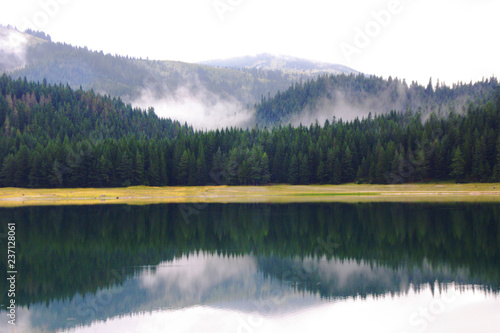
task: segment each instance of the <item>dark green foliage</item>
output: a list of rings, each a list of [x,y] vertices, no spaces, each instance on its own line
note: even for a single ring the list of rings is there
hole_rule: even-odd
[[[97,95],[93,91],[73,90],[67,86],[30,83],[25,80],[13,80],[4,75],[0,79],[0,132],[0,186],[32,187],[36,188],[57,187],[98,187],[144,185],[154,186],[177,185],[257,185],[271,183],[309,184],[314,183],[336,184],[349,182],[380,183],[395,183],[454,180],[461,182],[476,181],[481,182],[498,181],[500,172],[500,91],[485,95],[474,103],[470,103],[466,114],[458,115],[452,112],[444,119],[431,113],[424,122],[421,112],[396,112],[345,122],[341,120],[326,121],[324,125],[274,127],[270,129],[224,129],[208,132],[198,132],[167,119],[159,119],[151,109],[147,111],[135,109],[118,99]]]
[[[188,180],[189,171],[190,157],[190,152],[189,150],[185,150],[182,155],[177,168],[177,183],[180,184],[187,184]]]
[[[298,184],[299,182],[299,164],[297,157],[293,155],[290,160],[290,164],[288,174],[288,183],[293,184]]]
[[[457,147],[454,151],[452,159],[452,162],[451,167],[452,171],[449,175],[456,179],[459,180],[463,179],[465,173],[464,166],[464,160],[460,147]]]
[[[496,162],[494,172],[494,177],[493,181],[498,182],[500,182],[500,135],[497,140],[496,149]]]

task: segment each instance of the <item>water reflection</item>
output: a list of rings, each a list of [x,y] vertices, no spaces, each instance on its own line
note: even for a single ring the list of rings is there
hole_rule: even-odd
[[[24,326],[27,332],[73,330],[85,332],[153,332],[167,329],[174,332],[266,332],[287,327],[293,333],[335,320],[334,330],[346,325],[366,325],[385,321],[386,332],[421,331],[423,327],[437,329],[459,314],[462,321],[479,312],[493,328],[491,313],[499,310],[499,204],[442,205],[406,204],[358,204],[239,205],[209,205],[186,224],[178,205],[91,207],[37,207],[0,210],[1,221],[16,221],[18,228],[19,267],[18,328]],[[440,316],[426,316],[418,311],[430,306]],[[5,258],[1,258],[0,270],[5,271]],[[8,330],[6,323],[0,323],[0,331]],[[456,299],[448,304],[449,297]]]
[[[434,297],[429,287],[416,293],[411,292],[403,296],[376,298],[369,297],[363,301],[355,300],[332,303],[319,303],[317,298],[298,295],[286,300],[298,303],[307,302],[311,303],[308,307],[287,312],[280,315],[269,315],[258,310],[248,313],[243,313],[237,310],[201,306],[169,311],[157,311],[118,318],[105,322],[95,323],[88,327],[78,328],[70,332],[149,332],[153,333],[169,331],[174,332],[247,332],[265,333],[284,332],[298,333],[310,331],[315,332],[330,331],[353,332],[452,332],[498,332],[500,324],[493,319],[497,317],[499,308],[497,300],[489,299],[485,300],[485,296],[471,287],[459,293],[452,290]],[[273,301],[263,301],[247,303],[247,307],[259,308],[259,304],[267,304]]]
[[[445,267],[434,269],[428,264],[418,267],[401,267],[397,269],[355,261],[320,258],[293,259],[259,258],[251,255],[231,256],[192,253],[154,267],[138,267],[136,273],[122,284],[82,296],[76,295],[72,300],[56,300],[47,305],[39,304],[23,309],[19,315],[27,332],[43,329],[48,331],[105,332],[163,332],[167,326],[172,332],[270,332],[278,328],[288,327],[290,332],[302,332],[305,327],[329,324],[346,329],[350,327],[368,328],[375,323],[392,318],[382,326],[417,332],[430,325],[434,326],[456,324],[455,315],[460,314],[459,322],[492,315],[500,309],[496,294],[483,287],[450,282],[456,279],[456,273]],[[364,321],[360,324],[355,318],[362,311]],[[500,328],[490,323],[485,328]],[[457,280],[468,280],[465,274]],[[271,266],[273,273],[267,271]]]

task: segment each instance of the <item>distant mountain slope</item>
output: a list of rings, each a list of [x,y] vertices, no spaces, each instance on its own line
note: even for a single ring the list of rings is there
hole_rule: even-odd
[[[45,78],[49,84],[67,83],[74,88],[94,89],[99,92],[121,97],[131,100],[140,97],[144,90],[148,90],[154,97],[163,97],[175,94],[178,89],[185,88],[191,92],[196,90],[203,89],[226,99],[235,99],[242,103],[253,103],[263,95],[285,89],[295,80],[300,77],[278,72],[272,72],[253,70],[240,70],[212,67],[175,61],[168,61],[146,60],[112,55],[59,43],[44,42],[35,44],[24,43],[25,49],[19,52],[24,54],[24,64],[19,60],[15,66],[4,64],[4,71],[9,72],[14,78],[24,77],[32,81],[41,81]]]
[[[256,106],[256,122],[270,126],[285,124],[299,125],[301,123],[307,125],[318,121],[322,124],[327,120],[331,121],[334,117],[338,119],[349,120],[366,117],[370,114],[384,114],[394,110],[404,112],[408,110],[422,111],[424,118],[433,112],[440,116],[446,116],[452,111],[463,114],[469,102],[483,101],[491,96],[499,86],[498,80],[493,78],[472,84],[456,84],[450,87],[437,84],[433,86],[431,80],[426,87],[413,82],[409,85],[403,80],[370,76],[349,74],[351,75],[323,75],[314,80],[292,85],[288,90],[281,92],[270,98],[263,98],[260,104]]]
[[[336,74],[355,74],[360,72],[342,65],[319,62],[293,57],[280,55],[280,56],[265,53],[254,56],[246,56],[227,59],[222,59],[205,61],[199,63],[205,65],[232,68],[258,69],[273,70],[278,70],[289,73],[304,73],[312,75],[315,74],[327,73]]]
[[[272,96],[279,91],[285,91],[292,83],[309,79],[318,75],[317,69],[327,72],[342,71],[340,67],[329,67],[314,63],[289,57],[284,63],[268,57],[266,62],[261,58],[262,66],[240,66],[240,68],[225,68],[174,61],[145,60],[107,54],[90,50],[85,47],[76,47],[66,44],[51,42],[50,37],[40,32],[29,31],[23,33],[8,27],[0,27],[0,72],[5,72],[14,78],[25,77],[30,81],[40,82],[45,81],[50,84],[68,84],[73,88],[91,89],[96,92],[122,98],[126,102],[145,108],[152,106],[160,117],[170,117],[183,122],[187,122],[198,128],[213,128],[223,126],[253,126],[255,122],[253,116],[253,106],[264,96]]]

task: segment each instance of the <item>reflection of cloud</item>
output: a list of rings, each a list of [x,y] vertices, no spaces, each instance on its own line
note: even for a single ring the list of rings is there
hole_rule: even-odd
[[[8,324],[9,317],[7,316],[8,312],[4,311],[0,311],[0,332],[10,333],[25,332],[34,332],[34,330],[31,326],[31,313],[27,308],[23,307],[16,307],[16,315],[15,326]]]
[[[171,263],[160,265],[154,273],[149,272],[140,277],[141,282],[140,285],[157,293],[171,294],[172,293],[180,293],[184,299],[201,300],[203,295],[207,295],[212,289],[231,281],[244,281],[257,273],[257,266],[254,258],[247,255],[239,257],[225,257],[203,254],[192,254],[183,256],[179,259],[174,259]]]
[[[289,283],[284,283],[272,278],[265,278],[259,270],[259,262],[253,255],[231,256],[203,253],[185,254],[172,261],[166,262],[149,271],[142,271],[119,286],[94,294],[75,296],[70,300],[52,301],[49,305],[41,304],[31,305],[29,311],[21,308],[18,313],[18,331],[13,331],[0,320],[0,332],[40,332],[44,327],[46,332],[60,331],[73,326],[68,332],[149,332],[163,332],[167,327],[169,332],[208,332],[245,331],[264,332],[283,331],[290,332],[323,331],[324,325],[339,324],[333,328],[342,331],[367,331],[371,327],[386,327],[383,322],[390,321],[390,331],[415,331],[408,327],[408,320],[419,308],[429,307],[434,298],[443,298],[442,294],[454,293],[453,297],[445,297],[446,310],[471,320],[472,316],[467,317],[467,308],[472,313],[481,312],[485,323],[489,325],[495,309],[499,309],[500,304],[494,295],[486,293],[480,288],[469,287],[459,284],[434,286],[433,291],[428,284],[411,287],[419,279],[412,276],[429,274],[432,281],[440,280],[439,275],[456,276],[461,274],[447,269],[434,269],[424,262],[418,270],[403,268],[396,270],[365,261],[343,260],[328,260],[324,257],[312,258],[278,259],[272,262],[277,269],[290,270],[292,275],[316,278],[320,285],[332,285],[332,290],[345,288],[348,295],[355,297],[324,299],[316,292],[291,288]],[[372,286],[380,287],[381,294],[367,294],[364,298],[356,297],[363,289]],[[444,313],[435,321],[446,328],[453,320]],[[405,293],[392,293],[402,281],[409,286]],[[350,325],[355,325],[357,329],[351,329]],[[251,323],[261,323],[257,327]]]
[[[385,284],[385,282],[389,282],[389,275],[387,269],[378,268],[374,268],[373,265],[368,264],[363,261],[358,262],[354,260],[347,260],[341,261],[337,260],[329,261],[325,260],[318,261],[316,270],[317,269],[320,280],[325,281],[331,281],[335,282],[335,287],[341,289],[358,282],[361,278],[365,283],[369,281],[377,281],[378,283]],[[314,264],[313,260],[304,262],[305,265],[310,264]]]

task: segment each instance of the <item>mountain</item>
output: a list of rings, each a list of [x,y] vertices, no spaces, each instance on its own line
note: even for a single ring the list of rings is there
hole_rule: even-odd
[[[256,69],[271,70],[278,70],[287,73],[298,73],[312,75],[323,74],[327,73],[334,74],[356,74],[360,72],[342,65],[319,62],[283,55],[274,55],[265,53],[252,56],[245,56],[226,59],[211,60],[202,62],[200,64],[219,67],[232,68]]]
[[[253,106],[264,96],[272,96],[279,91],[284,91],[293,83],[315,77],[320,69],[330,71],[341,67],[330,67],[292,58],[279,65],[276,57],[274,61],[268,56],[267,66],[240,66],[240,68],[224,68],[202,64],[196,64],[174,61],[139,59],[108,54],[66,44],[52,42],[50,37],[42,32],[29,31],[20,32],[10,27],[0,27],[0,72],[4,72],[15,78],[26,77],[28,81],[40,82],[44,81],[50,84],[67,84],[74,89],[83,88],[114,97],[120,97],[126,102],[144,108],[152,106],[160,117],[169,117],[183,122],[187,122],[197,128],[209,129],[224,126],[248,127],[254,125]]]
[[[132,100],[140,96],[145,89],[151,90],[154,96],[173,95],[179,88],[187,88],[189,91],[202,88],[227,99],[235,98],[241,102],[253,102],[263,94],[288,87],[296,78],[290,75],[257,71],[226,69],[174,61],[146,60],[107,54],[65,44],[52,42],[8,28],[0,28],[3,42],[2,48],[4,55],[0,61],[1,69],[16,78],[25,76],[29,81],[41,81],[45,78],[49,84],[67,83],[74,88],[92,89],[98,92]]]

